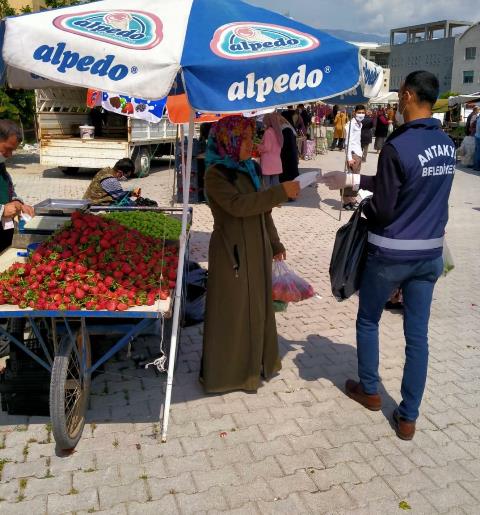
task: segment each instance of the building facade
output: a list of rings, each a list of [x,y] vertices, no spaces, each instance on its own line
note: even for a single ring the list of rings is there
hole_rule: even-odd
[[[398,90],[407,75],[413,71],[422,69],[427,70],[435,74],[439,80],[441,92],[452,91],[452,83],[454,55],[458,38],[455,33],[471,26],[470,22],[446,20],[446,21],[437,22],[391,30],[390,42],[391,50],[389,63],[391,75],[390,80],[390,86],[392,90]]]
[[[455,47],[453,67],[452,86],[452,91],[464,94],[471,94],[480,92],[480,23],[476,23],[463,33],[457,40]]]

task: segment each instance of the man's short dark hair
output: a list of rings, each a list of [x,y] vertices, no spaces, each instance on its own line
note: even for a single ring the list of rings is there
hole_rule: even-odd
[[[22,134],[19,126],[14,122],[10,120],[6,119],[2,119],[0,122],[0,141],[4,141],[8,139],[12,136],[15,135],[19,143],[22,141]]]
[[[127,177],[129,177],[134,173],[135,169],[135,165],[131,158],[124,158],[116,162],[113,168],[116,170],[120,171]]]
[[[404,87],[415,93],[420,103],[427,103],[433,106],[437,100],[439,95],[439,82],[436,76],[430,72],[421,70],[410,73],[405,80]]]
[[[362,110],[365,110],[365,106],[360,104],[358,105],[356,105],[355,108],[355,112]]]

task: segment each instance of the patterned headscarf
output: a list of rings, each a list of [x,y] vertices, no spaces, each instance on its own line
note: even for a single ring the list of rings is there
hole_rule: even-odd
[[[261,184],[252,158],[240,162],[240,151],[242,143],[246,138],[248,129],[250,128],[252,137],[255,132],[255,120],[252,118],[245,118],[238,115],[221,118],[211,129],[207,145],[206,162],[207,167],[218,164],[222,164],[228,168],[240,171],[249,175],[257,191],[261,188]]]

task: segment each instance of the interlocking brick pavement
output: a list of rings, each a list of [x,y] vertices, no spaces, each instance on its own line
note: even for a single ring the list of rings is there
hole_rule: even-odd
[[[106,365],[105,372],[93,381],[90,407],[83,437],[72,456],[60,456],[52,442],[47,419],[9,416],[0,412],[0,462],[3,467],[0,486],[0,512],[7,514],[101,513],[108,514],[166,513],[299,514],[309,513],[370,514],[400,513],[399,503],[406,500],[414,513],[479,513],[480,492],[480,306],[477,292],[480,276],[479,246],[480,236],[479,175],[469,170],[458,170],[454,183],[447,237],[457,268],[445,278],[440,279],[434,295],[430,328],[430,373],[414,442],[399,441],[388,420],[399,396],[404,350],[401,314],[385,312],[381,326],[381,373],[385,408],[379,413],[368,412],[343,395],[344,380],[356,373],[355,329],[356,297],[339,304],[329,293],[328,265],[334,237],[338,226],[338,196],[322,187],[306,189],[298,201],[273,211],[277,227],[288,252],[288,262],[314,285],[320,297],[290,307],[277,317],[280,350],[283,358],[283,371],[253,395],[237,392],[224,395],[205,396],[197,379],[201,352],[202,326],[183,329],[176,376],[168,443],[159,443],[159,414],[166,379],[148,370],[137,370],[124,351]],[[32,204],[47,198],[80,198],[92,174],[65,177],[56,169],[44,169],[28,154],[17,155],[11,169],[19,193]],[[195,205],[190,257],[205,265],[212,219],[207,205]],[[159,162],[149,177],[131,183],[142,187],[144,194],[168,206],[172,197],[173,173]],[[338,169],[342,164],[342,153],[334,152],[300,164],[305,168]],[[133,352],[158,354],[159,341],[155,335],[139,338]],[[376,155],[371,153],[364,169],[368,174],[375,171]]]

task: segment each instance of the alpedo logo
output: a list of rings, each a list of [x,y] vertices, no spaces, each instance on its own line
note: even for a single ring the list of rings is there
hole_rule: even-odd
[[[241,60],[308,51],[317,48],[320,44],[318,39],[308,34],[297,31],[295,29],[269,24],[250,22],[238,22],[225,25],[217,29],[210,44],[211,50],[217,55],[223,58],[237,60]]]
[[[77,14],[69,14],[60,16],[54,19],[53,23],[56,28],[67,32],[119,46],[138,50],[149,49],[159,44],[163,38],[163,25],[160,19],[154,14],[141,11],[123,10],[116,11],[90,11]]]

